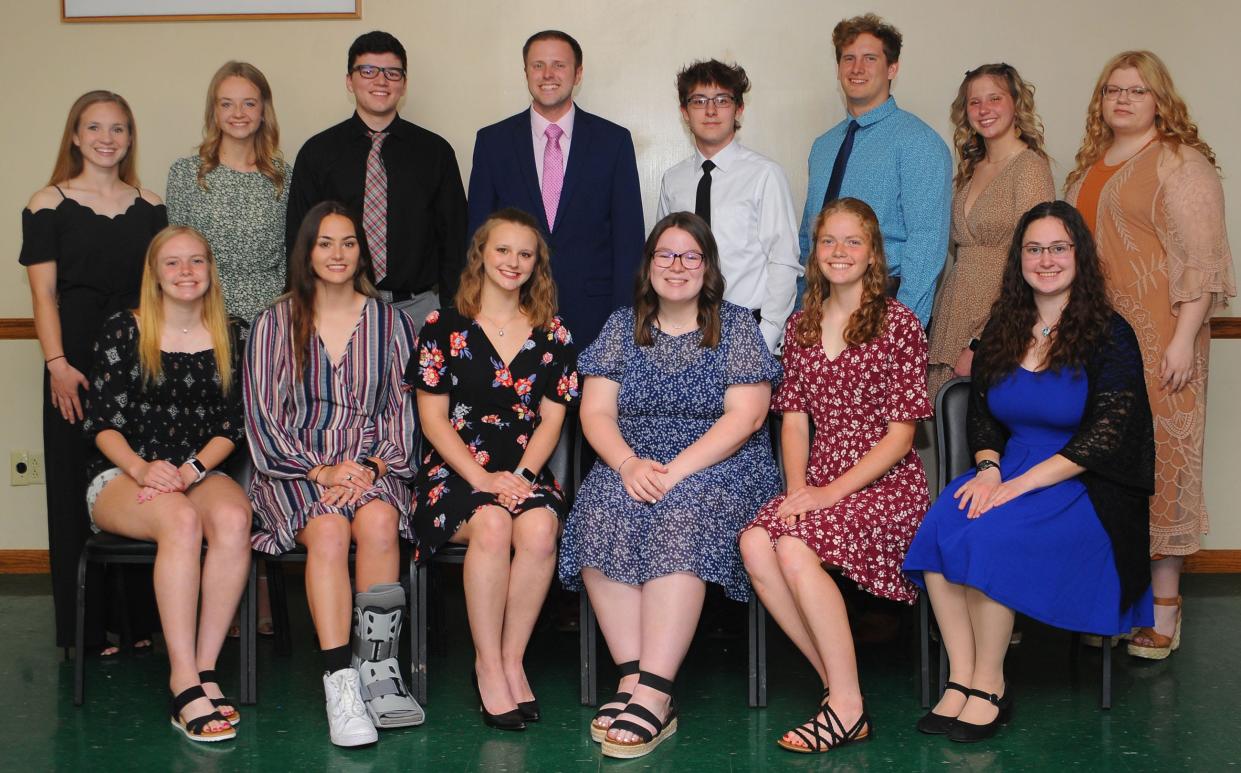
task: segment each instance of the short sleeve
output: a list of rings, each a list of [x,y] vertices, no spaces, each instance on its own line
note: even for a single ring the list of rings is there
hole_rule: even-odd
[[[619,383],[622,379],[627,356],[633,347],[633,336],[634,312],[630,306],[615,310],[609,317],[595,341],[582,352],[577,362],[578,372],[583,376],[601,376]]]
[[[885,363],[886,393],[884,412],[888,421],[916,421],[930,418],[933,413],[927,387],[928,350],[924,332],[916,316],[907,307],[890,300],[884,335],[888,338],[889,348]]]
[[[775,387],[780,377],[781,371],[780,365],[771,354],[761,333],[758,323],[751,312],[733,304],[725,303],[721,307],[722,345],[726,347],[724,369],[724,381],[726,385],[768,382]]]
[[[19,256],[19,263],[24,266],[29,266],[56,260],[58,255],[58,242],[56,235],[55,209],[42,209],[34,213],[27,209],[22,211],[22,245]]]
[[[105,321],[94,344],[93,358],[89,376],[90,389],[85,391],[83,433],[90,443],[102,431],[112,429],[124,434],[127,430],[126,408],[131,404],[131,394],[140,386],[138,358],[136,348],[137,327],[130,312],[122,310]]]
[[[211,436],[223,437],[239,445],[245,438],[244,402],[240,397],[244,364],[244,355],[249,335],[249,324],[236,316],[229,316],[230,358],[232,370],[231,392],[223,397],[217,423],[210,431]]]
[[[545,333],[548,344],[547,349],[542,356],[541,366],[549,376],[546,380],[544,396],[554,401],[567,405],[575,403],[580,398],[580,387],[576,352],[571,333],[559,317],[553,317],[551,324]]]
[[[428,314],[418,337],[414,355],[410,359],[405,370],[404,379],[407,384],[416,389],[436,394],[448,394],[452,385],[449,376],[449,356],[454,350],[454,336],[460,337],[462,333],[449,330],[450,326],[439,309]]]
[[[773,397],[771,409],[779,413],[809,413],[808,400],[803,383],[806,358],[805,351],[798,341],[797,334],[797,324],[803,312],[798,311],[789,318],[785,326],[784,335],[784,344],[781,360],[783,371],[783,377]]]
[[[1195,151],[1183,147],[1180,152],[1181,163],[1167,175],[1163,197],[1163,211],[1165,223],[1163,238],[1169,281],[1169,299],[1175,312],[1180,303],[1193,301],[1205,294],[1212,294],[1211,309],[1224,305],[1236,292],[1231,253],[1227,238],[1222,185],[1215,169],[1205,157]]]
[[[175,225],[190,225],[191,201],[197,181],[197,158],[182,158],[174,161],[169,171],[166,188],[166,205],[169,223]]]

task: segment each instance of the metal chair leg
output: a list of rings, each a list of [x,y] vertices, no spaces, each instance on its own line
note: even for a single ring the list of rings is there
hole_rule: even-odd
[[[288,656],[291,652],[291,633],[289,627],[288,600],[284,572],[281,563],[277,561],[267,562],[268,592],[272,610],[274,634],[274,649],[277,655]]]
[[[1112,653],[1111,638],[1104,636],[1102,640],[1102,668],[1100,702],[1100,708],[1104,710],[1110,710],[1112,703]]]
[[[410,599],[416,606],[413,616],[414,628],[410,635],[411,647],[411,690],[416,701],[425,707],[427,700],[427,625],[428,603],[427,599],[428,567],[426,563],[420,566],[413,566],[413,558],[411,558],[410,582],[411,586]]]
[[[579,636],[580,704],[588,706],[595,706],[597,702],[597,674],[598,670],[597,623],[587,592],[584,588],[580,593],[579,604]]]
[[[257,675],[256,671],[257,647],[257,626],[256,622],[257,598],[257,562],[252,559],[239,609],[240,631],[240,675],[239,700],[242,705],[254,705],[257,701]]]
[[[84,699],[85,626],[86,583],[87,566],[88,562],[84,549],[78,564],[75,633],[74,668],[74,706],[81,706]]]
[[[919,678],[921,707],[925,709],[930,707],[931,703],[930,687],[930,615],[928,595],[922,591],[919,600]]]
[[[748,707],[759,708],[767,706],[766,616],[765,609],[756,595],[752,595],[748,605]]]

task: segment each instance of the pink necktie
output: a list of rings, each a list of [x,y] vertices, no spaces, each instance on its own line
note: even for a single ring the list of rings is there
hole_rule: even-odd
[[[549,125],[545,131],[546,143],[543,162],[542,195],[549,231],[553,229],[559,201],[563,185],[564,165],[564,158],[559,139],[565,132],[555,123]]]
[[[367,159],[364,189],[363,212],[363,227],[367,240],[376,282],[382,281],[386,274],[387,240],[387,175],[380,152],[388,132],[370,132],[372,144]]]

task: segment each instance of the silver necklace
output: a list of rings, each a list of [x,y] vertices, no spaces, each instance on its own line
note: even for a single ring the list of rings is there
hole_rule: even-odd
[[[1045,338],[1049,338],[1053,330],[1054,330],[1058,327],[1058,323],[1055,325],[1048,324],[1039,314],[1039,321],[1043,323],[1043,326],[1040,331],[1041,335]]]
[[[503,325],[499,325],[496,321],[479,312],[478,316],[484,320],[497,328],[497,334],[500,338],[505,336],[505,328],[520,316],[520,314],[514,316],[508,319]]]

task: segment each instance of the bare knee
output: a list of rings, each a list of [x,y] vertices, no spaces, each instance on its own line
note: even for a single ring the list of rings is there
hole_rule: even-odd
[[[385,503],[378,502],[382,507],[368,507],[356,515],[352,528],[353,538],[360,548],[374,552],[387,552],[397,549],[398,531],[398,520],[396,510]]]
[[[490,553],[509,553],[513,543],[513,519],[510,513],[497,507],[483,507],[474,513],[469,522],[469,543],[471,548]]]
[[[774,555],[769,532],[761,527],[754,527],[743,532],[739,540],[739,549],[747,572],[753,574],[767,568],[774,559]]]
[[[183,498],[184,502],[168,508],[159,515],[159,530],[157,536],[157,542],[161,548],[179,550],[201,550],[203,530],[200,516],[192,503]]]
[[[517,549],[537,559],[547,559],[555,556],[559,525],[558,520],[549,511],[537,510],[520,515],[512,526],[512,543]]]
[[[236,546],[248,544],[252,523],[252,511],[247,501],[221,503],[213,508],[209,516],[210,529],[208,535],[209,544],[216,545]]]
[[[351,538],[349,524],[343,517],[332,515],[321,515],[311,521],[302,534],[302,542],[306,546],[309,562],[331,564],[338,563],[347,564]]]
[[[791,537],[782,537],[777,540],[775,551],[776,557],[780,570],[791,586],[805,579],[809,572],[822,572],[821,564],[818,558],[804,542]]]

